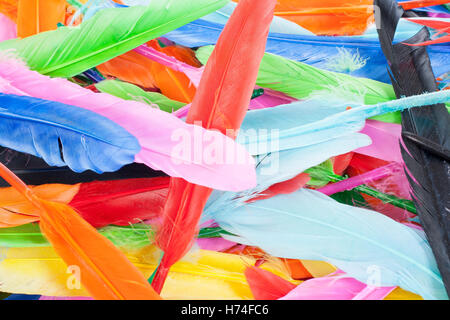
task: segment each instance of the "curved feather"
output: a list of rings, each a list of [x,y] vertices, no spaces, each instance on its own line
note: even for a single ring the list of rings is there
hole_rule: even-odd
[[[18,61],[9,57],[0,60],[0,77],[7,80],[6,85],[1,91],[29,95],[45,99],[53,100],[87,109],[97,113],[115,122],[129,132],[138,139],[141,149],[134,158],[135,162],[143,163],[152,168],[163,171],[169,175],[176,177],[182,177],[188,181],[221,190],[242,190],[254,186],[255,180],[253,164],[253,160],[244,148],[219,132],[215,131],[208,131],[198,126],[188,124],[168,113],[152,108],[146,104],[134,101],[126,101],[108,94],[96,93],[81,87],[64,79],[47,77],[29,69]],[[206,151],[216,147],[223,148],[224,152],[232,154],[244,160],[240,163],[215,161],[205,161]],[[193,153],[193,146],[200,143],[202,148],[200,152]]]
[[[253,203],[237,208],[215,212],[212,216],[221,227],[239,237],[225,235],[225,238],[241,243],[258,246],[272,255],[295,259],[323,260],[333,264],[358,280],[364,282],[370,281],[374,269],[377,273],[375,276],[381,286],[398,286],[417,293],[426,299],[448,299],[435,261],[424,234],[401,224],[376,212],[340,204],[328,197],[313,190],[302,189],[294,194],[283,195]]]
[[[251,98],[261,58],[263,54],[271,20],[273,16],[274,0],[267,0],[255,2],[247,0],[238,5],[221,36],[209,62],[207,63],[196,94],[186,119],[187,123],[199,122],[206,128],[213,128],[234,138],[243,120]],[[167,200],[164,211],[162,226],[157,235],[157,243],[165,251],[161,263],[153,280],[152,284],[157,292],[161,290],[170,267],[188,251],[198,230],[198,225],[203,208],[212,190],[192,184],[180,179],[172,179]],[[247,59],[249,54],[253,59]]]
[[[148,41],[219,8],[225,4],[227,0],[195,0],[188,2],[181,0],[165,0],[161,1],[151,1],[149,5],[145,7],[139,6],[127,8],[113,8],[102,10],[90,19],[84,22],[78,27],[61,27],[56,30],[42,33],[25,39],[7,41],[0,44],[0,50],[11,49],[16,49],[19,55],[26,61],[30,68],[44,74],[53,76],[70,77],[87,70],[112,58],[120,55]],[[99,34],[102,40],[98,41]]]
[[[133,162],[135,155],[141,150],[137,139],[120,126],[104,117],[84,109],[56,102],[43,100],[36,98],[4,94],[0,93],[0,131],[5,132],[0,138],[0,145],[41,157],[49,164],[55,166],[68,166],[73,170],[77,172],[92,170],[98,173],[106,171],[114,171],[126,164]]]

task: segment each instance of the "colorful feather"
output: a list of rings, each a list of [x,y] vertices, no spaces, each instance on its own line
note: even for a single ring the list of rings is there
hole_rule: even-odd
[[[444,104],[429,103],[425,108],[407,110],[402,113],[402,135],[404,143],[402,147],[402,154],[411,188],[414,202],[417,208],[419,217],[434,253],[448,292],[450,292],[450,231],[448,215],[450,204],[449,183],[448,174],[450,170],[450,116],[447,111]],[[382,2],[376,1],[380,8],[379,14],[383,28],[379,30],[380,41],[392,73],[392,82],[398,97],[437,91],[438,89],[433,72],[430,67],[429,58],[425,47],[414,47],[402,44],[392,45],[392,38],[395,31],[397,22],[403,11],[394,0]],[[425,28],[406,43],[419,43],[429,39],[429,32]]]
[[[0,42],[7,40],[16,38],[17,37],[16,24],[5,15],[1,13],[0,14]]]
[[[0,130],[6,133],[0,139],[0,145],[43,158],[49,165],[58,166],[68,166],[78,173],[89,169],[99,173],[106,171],[114,171],[126,164],[133,162],[135,155],[141,150],[137,139],[121,127],[112,121],[91,111],[61,103],[29,97],[4,94],[0,93],[0,103],[2,107],[0,111]]]
[[[132,265],[123,253],[118,250],[114,245],[105,238],[98,234],[96,230],[86,222],[71,208],[64,204],[42,200],[18,178],[2,164],[0,164],[0,175],[22,194],[35,206],[40,210],[40,228],[55,250],[63,259],[68,266],[77,266],[82,274],[81,281],[83,285],[95,299],[160,299],[137,268]]]
[[[247,0],[241,3],[235,10],[219,40],[211,59],[207,64],[195,97],[187,117],[187,123],[200,122],[204,127],[217,129],[224,133],[228,130],[238,130],[244,117],[252,95],[260,61],[263,54],[275,3],[273,0],[260,1],[257,3]],[[172,179],[164,212],[162,226],[157,236],[157,244],[165,251],[152,284],[156,291],[160,292],[170,267],[185,254],[191,246],[196,233],[203,208],[212,190],[192,184],[180,179]],[[230,136],[235,138],[237,132],[231,132]],[[246,58],[249,54],[253,57],[250,61]],[[239,86],[239,90],[234,89]]]
[[[447,299],[447,295],[433,256],[424,234],[398,223],[393,220],[375,212],[350,206],[343,205],[316,191],[301,189],[295,193],[247,204],[239,208],[217,211],[210,215],[223,228],[239,237],[224,235],[226,239],[250,245],[258,246],[270,254],[275,256],[296,259],[324,260],[345,271],[349,276],[366,283],[372,279],[378,280],[377,286],[398,286],[419,294],[426,299]]]
[[[92,18],[83,23],[78,27],[63,27],[20,40],[10,40],[0,44],[0,50],[15,49],[20,56],[25,59],[30,68],[44,74],[53,76],[70,77],[87,70],[110,59],[120,55],[148,41],[219,8],[225,4],[225,0],[208,1],[204,0],[195,0],[190,2],[165,0],[163,1],[153,1],[146,7],[139,6],[128,8],[113,8],[101,11]],[[103,41],[97,41],[100,34]]]
[[[115,122],[136,137],[139,142],[141,148],[134,158],[135,162],[143,163],[157,170],[161,170],[174,177],[182,177],[191,182],[219,189],[241,190],[254,186],[254,174],[253,161],[244,148],[219,132],[207,131],[201,127],[188,124],[171,115],[139,102],[123,100],[107,94],[96,93],[63,79],[47,77],[29,69],[18,61],[10,58],[0,59],[0,77],[6,80],[7,87],[0,91],[24,94],[69,104],[93,111]],[[204,154],[193,156],[194,139],[201,140],[194,143],[203,144],[204,151],[213,146],[218,146],[228,152],[244,159],[243,163],[229,163],[217,161],[204,162]],[[217,179],[212,179],[212,174],[217,175]],[[205,137],[212,139],[207,142]]]
[[[17,29],[18,37],[24,38],[43,32],[57,29],[58,23],[64,23],[65,19],[66,9],[67,4],[65,0],[48,0],[44,1],[34,0],[19,0],[17,10]]]

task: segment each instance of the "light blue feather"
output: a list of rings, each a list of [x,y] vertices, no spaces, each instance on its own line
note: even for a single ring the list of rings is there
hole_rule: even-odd
[[[9,95],[0,93],[0,145],[18,151],[41,157],[51,166],[69,166],[73,171],[80,172],[87,170],[92,170],[98,173],[116,171],[126,164],[134,162],[134,157],[140,150],[140,146],[136,138],[123,128],[112,121],[91,111],[76,107],[52,101],[48,101],[32,97]]]
[[[341,204],[314,190],[302,189],[294,193],[286,195],[281,195],[265,200],[258,201],[235,208],[209,212],[210,216],[225,230],[238,236],[225,236],[225,238],[236,242],[259,247],[273,256],[289,258],[326,261],[343,270],[351,276],[363,282],[380,286],[398,286],[421,295],[424,299],[448,299],[445,289],[432,252],[423,232],[410,228],[376,212]]]
[[[312,145],[359,131],[363,128],[366,119],[380,115],[423,105],[430,105],[450,101],[450,94],[448,90],[399,99],[374,105],[359,105],[343,102],[336,99],[322,98],[316,98],[271,108],[249,111],[243,121],[237,142],[245,146],[252,155],[258,155]]]

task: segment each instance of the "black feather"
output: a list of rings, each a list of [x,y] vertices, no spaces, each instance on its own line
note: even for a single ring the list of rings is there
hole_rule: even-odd
[[[99,174],[88,170],[78,174],[67,167],[53,167],[48,165],[43,159],[24,153],[19,152],[8,148],[0,147],[0,162],[6,165],[27,184],[32,185],[39,185],[52,183],[73,184],[84,182],[120,180],[127,179],[157,177],[166,175],[161,171],[156,171],[143,164],[134,163],[124,166],[116,172],[110,172]],[[10,185],[0,177],[0,187],[7,187]]]
[[[444,103],[430,106],[410,109],[402,112],[402,131],[403,139],[402,154],[406,167],[407,176],[411,186],[413,198],[421,221],[434,254],[448,294],[450,295],[450,189],[450,167],[448,156],[450,148],[450,117]],[[396,2],[391,0],[374,0],[376,18],[381,24],[378,30],[381,45],[390,67],[392,83],[397,97],[408,96],[437,91],[438,87],[431,66],[426,46],[409,46],[403,43],[415,44],[427,41],[430,37],[428,29],[424,28],[413,37],[401,43],[393,45],[392,41],[398,21],[403,13]]]

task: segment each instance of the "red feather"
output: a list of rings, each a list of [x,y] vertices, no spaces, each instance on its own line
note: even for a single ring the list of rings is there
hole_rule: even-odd
[[[245,270],[245,275],[255,300],[276,300],[286,295],[296,287],[296,285],[268,271],[253,266],[249,267]]]
[[[260,63],[264,53],[269,29],[276,1],[272,0],[261,0],[256,2],[251,0],[244,0],[238,4],[224,29],[206,66],[201,80],[187,117],[187,123],[201,122],[203,128],[216,129],[226,134],[228,129],[234,130],[231,136],[236,138],[236,130],[240,128],[249,104],[255,83]],[[156,273],[152,284],[157,292],[161,291],[170,266],[180,259],[190,248],[198,231],[198,223],[205,204],[212,190],[201,186],[191,184],[182,179],[173,178],[170,184],[168,197],[164,210],[162,226],[157,234],[157,241],[164,254]]]

